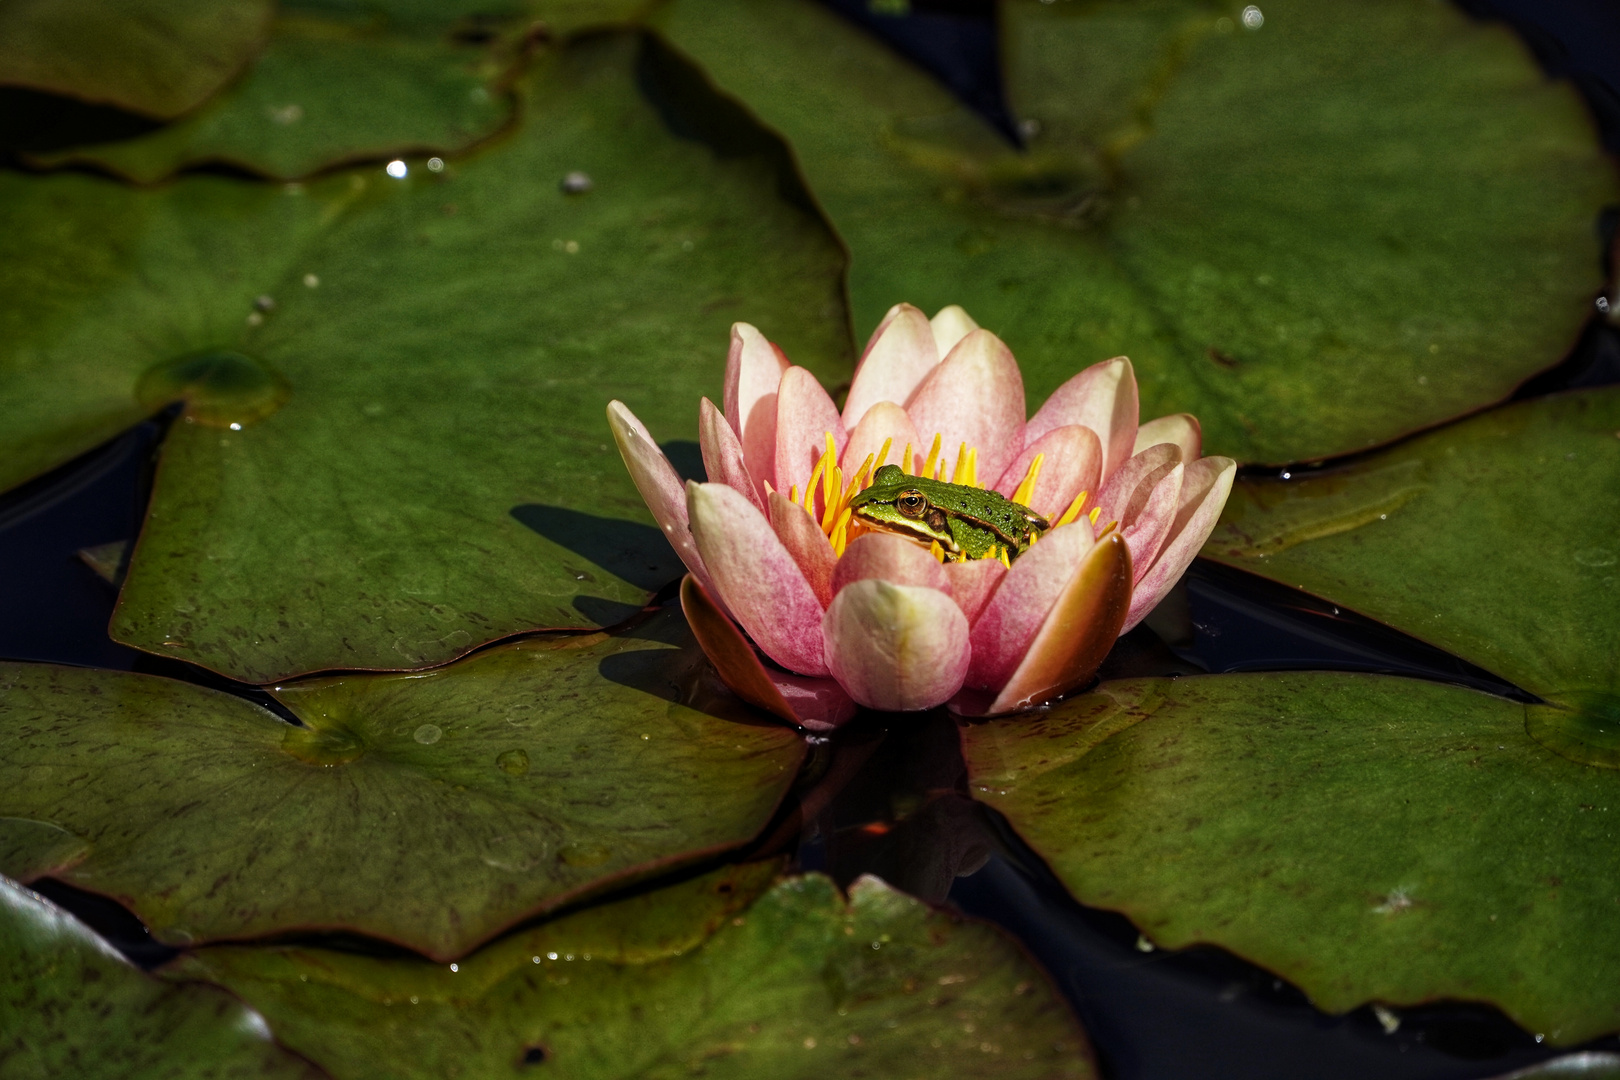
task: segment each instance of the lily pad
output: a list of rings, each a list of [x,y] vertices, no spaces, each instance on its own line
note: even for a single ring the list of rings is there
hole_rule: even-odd
[[[1084,1034],[1040,972],[998,931],[932,910],[872,877],[856,883],[847,902],[827,878],[815,876],[782,881],[735,917],[719,921],[714,891],[728,872],[568,918],[479,952],[451,970],[421,962],[381,959],[309,948],[216,948],[194,953],[173,969],[177,977],[217,980],[265,1012],[277,1037],[341,1076],[442,1077],[458,1069],[469,1075],[505,1075],[543,1063],[545,1076],[580,1078],[685,1076],[815,1078],[828,1076],[1050,1078],[1095,1076]],[[676,943],[671,931],[683,922],[700,932]],[[643,929],[650,912],[661,920],[655,935]]]
[[[174,117],[197,106],[243,68],[260,43],[274,6],[271,0],[9,0],[0,7],[0,85],[21,86],[112,105],[159,118]]]
[[[1618,193],[1613,170],[1573,89],[1549,83],[1506,28],[1475,22],[1450,5],[1401,0],[1339,5],[1283,0],[1264,6],[1263,27],[1247,31],[1235,10],[1176,0],[1050,4],[1013,0],[1001,6],[1009,94],[1029,139],[1020,153],[915,68],[823,6],[806,0],[676,0],[654,16],[659,29],[792,144],[814,192],[851,251],[850,288],[857,330],[867,331],[897,299],[933,308],[959,302],[1017,352],[1033,402],[1088,363],[1121,353],[1135,361],[1146,415],[1187,410],[1201,418],[1209,451],[1251,461],[1299,461],[1365,448],[1504,398],[1523,378],[1558,361],[1574,341],[1602,282],[1595,218]]]
[[[1620,940],[1613,852],[1620,825],[1620,773],[1577,763],[1555,754],[1526,735],[1524,705],[1460,688],[1377,675],[1289,672],[1110,682],[1037,718],[991,722],[963,729],[963,743],[974,793],[1003,814],[1082,903],[1122,911],[1164,948],[1218,944],[1295,982],[1323,1009],[1339,1013],[1371,1000],[1402,1006],[1443,998],[1487,1001],[1557,1045],[1620,1029]]]
[[[1555,703],[1572,724],[1603,724],[1620,689],[1620,490],[1620,388],[1604,388],[1527,402],[1492,411],[1338,468],[1281,479],[1245,478],[1235,484],[1221,521],[1202,554],[1322,596],[1430,642]],[[1614,748],[1620,751],[1620,723],[1615,725]]]
[[[443,959],[459,955],[525,916],[737,846],[759,833],[790,786],[804,754],[801,738],[724,697],[701,697],[702,656],[674,615],[665,614],[630,636],[533,640],[498,647],[449,667],[407,676],[345,676],[277,688],[276,695],[308,725],[296,727],[239,698],[185,683],[137,674],[18,664],[0,666],[0,853],[22,861],[0,871],[34,879],[46,875],[124,900],[165,943],[244,938],[297,928],[341,929],[381,936]],[[37,822],[80,838],[74,846]]]
[[[497,83],[515,61],[494,30],[509,26],[511,18],[475,23],[458,40],[454,8],[448,9],[437,23],[414,20],[402,26],[370,9],[322,14],[291,5],[276,18],[264,49],[247,75],[193,114],[144,137],[33,156],[34,163],[44,167],[86,162],[139,182],[154,182],[190,165],[222,163],[273,178],[294,179],[336,164],[393,154],[454,153],[492,134],[511,117],[511,104]]]
[[[263,1019],[219,987],[167,983],[136,969],[81,923],[34,893],[0,877],[0,1072],[10,1080],[53,1080],[64,1077],[128,1080],[250,1080],[317,1080],[325,1073],[274,1044]]]
[[[111,633],[120,641],[261,684],[332,667],[390,669],[436,664],[518,631],[617,623],[681,571],[608,439],[604,408],[622,398],[663,439],[696,439],[697,400],[720,393],[730,323],[751,320],[802,363],[834,381],[850,370],[838,243],[812,213],[781,196],[773,164],[760,156],[718,156],[703,144],[674,136],[635,87],[641,41],[625,35],[589,38],[543,61],[520,89],[526,120],[514,133],[435,173],[413,158],[402,180],[375,165],[284,188],[198,175],[146,192],[87,175],[0,176],[0,293],[15,298],[0,311],[0,486],[12,485],[80,453],[177,397],[193,406],[167,437],[148,519],[129,568]],[[561,192],[560,179],[578,169],[595,178],[587,195]]]

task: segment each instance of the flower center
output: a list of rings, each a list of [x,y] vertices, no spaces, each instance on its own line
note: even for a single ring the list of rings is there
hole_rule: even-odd
[[[885,465],[894,444],[891,436],[877,454],[869,454],[846,481],[844,469],[837,464],[838,454],[833,433],[824,431],[825,448],[815,465],[802,496],[795,484],[790,490],[788,500],[803,506],[824,532],[838,557],[842,556],[850,541],[868,528],[852,515],[851,500],[871,485],[877,470]],[[935,433],[927,456],[914,454],[912,444],[906,443],[897,463],[903,472],[943,483],[980,488],[977,475],[978,449],[963,442],[953,463],[941,455],[942,433]],[[1046,456],[1037,452],[1032,459],[1020,484],[1009,499],[1028,508]],[[1081,491],[1052,524],[1054,528],[1071,523],[1079,518],[1089,492]],[[939,561],[945,560],[945,551],[937,540],[929,548]],[[1010,561],[1004,547],[982,557],[996,557],[1005,564]],[[1088,515],[1093,527],[1096,523],[1101,508],[1093,508]],[[1038,533],[1030,538],[1031,547],[1038,539]]]

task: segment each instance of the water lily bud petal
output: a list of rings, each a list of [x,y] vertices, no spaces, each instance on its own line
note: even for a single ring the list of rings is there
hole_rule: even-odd
[[[1090,550],[1053,605],[1021,662],[987,710],[991,714],[1011,712],[1048,702],[1089,682],[1119,635],[1130,606],[1133,573],[1128,545],[1120,535],[1111,533]]]
[[[843,418],[847,428],[857,425],[871,407],[882,400],[904,405],[928,372],[938,364],[942,354],[936,348],[934,335],[928,320],[921,311],[909,304],[900,304],[893,307],[870,340],[858,366],[846,401]]]
[[[1141,425],[1138,429],[1132,454],[1139,454],[1142,450],[1159,443],[1174,443],[1181,449],[1182,460],[1189,463],[1201,457],[1201,426],[1195,417],[1190,414],[1182,413],[1163,416]]]
[[[950,584],[952,596],[971,624],[975,623],[989,602],[1008,570],[998,559],[977,559],[943,564],[943,569]]]
[[[833,575],[838,559],[826,534],[803,507],[786,499],[781,493],[773,491],[768,497],[770,520],[775,532],[806,578],[823,609],[831,602],[833,594]]]
[[[1028,506],[1049,520],[1055,520],[1081,492],[1098,493],[1103,455],[1099,438],[1090,428],[1077,425],[1067,425],[1049,431],[1025,445],[1024,449],[1005,471],[994,489],[1010,498],[1024,479],[1035,456],[1043,454],[1043,462]]]
[[[740,440],[717,408],[705,396],[700,403],[700,447],[707,477],[711,481],[724,483],[747,496],[754,505],[763,511],[762,492],[747,470]]]
[[[692,482],[686,488],[691,531],[713,581],[717,595],[756,644],[777,663],[791,671],[816,677],[827,674],[819,632],[823,610],[806,578],[763,515],[744,496],[724,484]]]
[[[744,322],[733,325],[726,368],[723,401],[726,418],[741,442],[749,473],[760,484],[773,478],[776,442],[777,394],[782,377],[789,365],[785,357],[754,327]]]
[[[845,587],[859,580],[878,578],[897,584],[932,588],[949,594],[950,586],[945,570],[929,551],[913,541],[892,534],[870,533],[857,538],[849,544],[833,571],[831,587],[834,596]]]
[[[841,457],[841,463],[847,480],[853,478],[854,471],[859,469],[868,455],[874,456],[874,471],[881,464],[900,464],[906,446],[910,445],[915,453],[922,441],[906,411],[892,402],[880,401],[867,410],[850,435]],[[890,447],[885,462],[878,462],[877,455],[881,454],[886,441]]]
[[[1181,484],[1177,516],[1169,538],[1152,568],[1136,585],[1128,615],[1120,633],[1131,629],[1145,617],[1181,576],[1208,538],[1219,518],[1228,496],[1235,476],[1236,464],[1232,459],[1217,456],[1202,458],[1187,466]]]
[[[1182,460],[1179,448],[1173,444],[1159,443],[1128,459],[1106,481],[1093,504],[1102,508],[1098,523],[1105,526],[1108,521],[1118,521],[1122,528],[1134,522],[1148,502],[1156,485]]]
[[[1084,519],[1049,531],[1036,546],[1019,556],[972,627],[972,658],[966,681],[973,688],[999,690],[1018,665],[1060,593],[1095,542],[1091,523]]]
[[[940,432],[944,456],[954,459],[963,443],[978,450],[978,471],[983,478],[999,478],[1023,448],[1025,403],[1021,374],[1011,351],[994,334],[982,329],[969,332],[920,385],[906,407],[919,434],[927,441]]]
[[[947,701],[960,689],[969,659],[969,630],[966,618],[950,597],[932,588],[900,585],[878,579],[865,579],[851,584],[838,593],[822,620],[828,665],[837,681],[857,702],[881,710],[906,711],[932,708]]]
[[[979,328],[978,324],[958,305],[948,305],[940,310],[930,321],[931,328],[939,356],[944,358],[969,333]]]
[[[826,451],[825,433],[832,432],[836,449],[841,449],[847,442],[846,430],[833,402],[814,375],[804,368],[790,367],[783,376],[778,393],[774,484],[777,490],[786,493],[795,486],[803,492],[817,461]]]
[[[1126,357],[1119,357],[1090,366],[1069,379],[1055,391],[1029,421],[1025,439],[1034,439],[1057,427],[1076,423],[1091,428],[1098,436],[1104,451],[1102,475],[1105,482],[1133,453],[1138,425],[1139,395],[1132,365]]]
[[[621,401],[613,400],[607,408],[608,421],[618,448],[635,485],[671,545],[690,571],[707,587],[711,578],[689,528],[686,493],[681,479],[645,427]]]
[[[727,685],[744,700],[785,720],[812,730],[826,730],[844,723],[856,713],[855,702],[832,679],[814,679],[766,669],[739,629],[719,608],[693,576],[682,580],[680,595],[683,611],[698,643]]]
[[[1131,551],[1133,572],[1139,580],[1149,572],[1169,538],[1180,509],[1179,499],[1184,477],[1185,466],[1178,463],[1153,486],[1143,507],[1120,532]]]

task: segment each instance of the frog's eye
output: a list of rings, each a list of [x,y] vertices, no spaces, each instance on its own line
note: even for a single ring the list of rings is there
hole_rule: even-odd
[[[908,517],[921,518],[928,509],[928,501],[922,493],[913,489],[901,493],[896,500],[896,506],[900,513]]]

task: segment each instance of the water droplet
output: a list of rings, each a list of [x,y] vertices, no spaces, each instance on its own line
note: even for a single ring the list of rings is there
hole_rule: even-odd
[[[1230,33],[1234,28],[1235,23],[1229,18],[1224,16],[1216,19],[1216,30],[1220,33]]]
[[[817,1045],[817,1040],[812,1036],[805,1038],[803,1044],[806,1049],[814,1049]]]
[[[385,170],[388,176],[397,179],[404,179],[408,174],[408,166],[403,160],[395,159],[387,164]]]
[[[1614,551],[1607,549],[1586,549],[1575,553],[1573,557],[1577,564],[1591,568],[1602,568],[1614,566],[1618,560]]]
[[[135,394],[142,406],[153,411],[176,400],[186,402],[186,419],[212,427],[249,426],[273,414],[289,399],[292,390],[288,381],[260,360],[235,352],[222,351],[191,355],[159,363],[148,369],[137,382]]]
[[[304,286],[311,289],[317,288],[320,283],[320,278],[315,273],[306,273],[302,279]]]
[[[271,120],[278,125],[286,126],[296,123],[303,118],[304,111],[299,104],[288,104],[283,106],[274,106],[268,107],[267,112]]]
[[[584,841],[565,844],[558,851],[557,859],[568,866],[587,868],[598,866],[608,861],[612,853],[608,848],[600,844]]]
[[[259,311],[268,312],[275,310],[276,302],[272,295],[262,294],[254,299],[254,305]]]
[[[1261,28],[1264,23],[1264,15],[1257,6],[1250,5],[1242,9],[1241,20],[1245,28],[1252,31]]]
[[[457,963],[453,963],[449,965],[450,971],[454,973],[459,971],[459,967]]]
[[[430,172],[438,173],[444,170],[445,164],[442,158],[435,156],[428,159],[426,166]]]
[[[1601,296],[1596,301],[1596,307],[1600,312],[1607,313],[1610,309],[1610,303],[1607,297]]]
[[[575,254],[579,252],[580,246],[578,242],[574,240],[566,240],[562,249],[569,254]]]
[[[425,723],[416,728],[413,734],[413,739],[420,744],[429,745],[436,743],[441,738],[443,733],[440,727],[431,723]]]
[[[1384,1006],[1375,1004],[1372,1008],[1374,1014],[1385,1034],[1393,1034],[1399,1029],[1401,1022],[1400,1017]]]
[[[519,748],[508,750],[500,754],[496,760],[497,766],[504,772],[513,776],[523,776],[528,772],[530,765],[529,757],[524,749]]]
[[[688,239],[682,241],[681,247],[683,251],[693,251],[695,246],[694,242]]]
[[[594,185],[590,176],[586,172],[576,170],[568,172],[560,183],[560,187],[563,192],[569,194],[580,194],[590,191]]]
[[[1026,139],[1032,139],[1038,136],[1042,129],[1041,122],[1035,118],[1026,118],[1020,122],[1019,127],[1020,134]]]
[[[1147,953],[1154,951],[1155,947],[1152,942],[1143,935],[1139,934],[1134,947],[1140,952]]]

